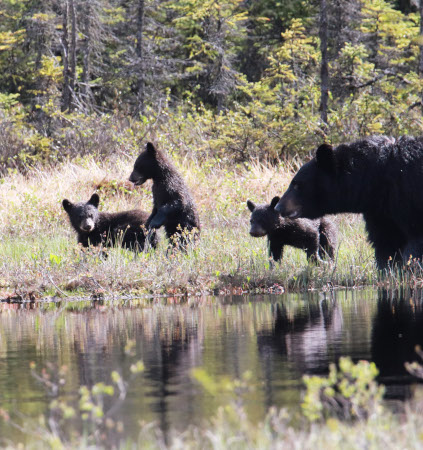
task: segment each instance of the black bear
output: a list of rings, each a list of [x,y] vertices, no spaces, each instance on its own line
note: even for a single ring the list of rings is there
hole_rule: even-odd
[[[101,245],[107,247],[118,245],[134,251],[143,251],[146,241],[146,222],[148,218],[148,213],[141,210],[133,210],[114,213],[101,212],[98,210],[99,200],[98,194],[93,194],[87,202],[82,202],[74,204],[65,198],[62,204],[69,217],[71,223],[78,235],[78,242],[84,247]],[[155,232],[149,233],[148,241],[153,248],[157,248],[158,238]]]
[[[250,221],[251,226],[250,230],[250,234],[255,237],[261,237],[267,235],[269,248],[269,254],[275,261],[279,261],[282,257],[283,253],[283,246],[288,245],[305,250],[309,260],[311,258],[316,260],[327,257],[333,259],[337,242],[337,228],[333,221],[327,218],[323,218],[314,220],[302,219],[290,219],[282,217],[279,212],[275,211],[275,207],[280,199],[279,197],[274,197],[270,204],[256,205],[248,199],[247,205],[252,214]]]
[[[198,238],[200,230],[200,222],[194,202],[189,190],[180,174],[163,152],[155,148],[153,144],[148,142],[144,151],[140,154],[135,162],[133,171],[130,176],[129,180],[136,185],[141,185],[150,178],[153,182],[152,190],[153,194],[153,210],[145,225],[150,229],[155,229],[164,226],[168,238],[173,246],[179,245],[183,248],[191,237]]]
[[[423,251],[423,239],[416,239],[414,240],[410,240],[405,246],[403,250],[402,255],[404,263],[407,263],[410,259],[414,260],[415,259],[422,261]]]
[[[383,269],[387,267],[390,261],[402,262],[402,256],[409,243],[423,239],[423,138],[403,137],[396,139],[383,136],[369,138],[348,144],[341,145],[334,149],[329,144],[323,144],[317,149],[315,157],[300,168],[276,208],[284,216],[291,218],[305,217],[312,219],[329,214],[350,212],[363,214],[369,239],[375,250],[375,255],[378,268]]]

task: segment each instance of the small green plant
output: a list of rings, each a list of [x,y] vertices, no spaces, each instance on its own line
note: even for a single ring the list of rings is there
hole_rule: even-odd
[[[305,376],[304,380],[307,390],[302,407],[304,414],[311,422],[334,415],[341,419],[368,419],[372,414],[381,412],[384,387],[378,385],[375,379],[378,374],[378,370],[373,362],[359,361],[356,365],[348,357],[340,357],[338,368],[335,364],[330,364],[330,369],[328,378],[313,376]]]
[[[129,364],[129,377],[125,380],[118,371],[112,371],[110,383],[98,382],[91,387],[83,386],[79,389],[79,400],[75,401],[66,395],[67,377],[67,366],[58,367],[54,364],[50,363],[38,371],[35,363],[31,363],[30,368],[33,378],[40,383],[51,400],[45,413],[35,421],[25,419],[25,427],[14,421],[7,411],[0,409],[0,417],[6,424],[19,430],[28,436],[30,440],[40,441],[40,448],[48,447],[55,449],[96,446],[96,448],[119,448],[125,439],[123,422],[115,418],[126,397],[129,384],[137,375],[144,371],[144,366],[141,360]],[[125,352],[132,360],[135,356],[134,341],[129,340],[126,345]]]

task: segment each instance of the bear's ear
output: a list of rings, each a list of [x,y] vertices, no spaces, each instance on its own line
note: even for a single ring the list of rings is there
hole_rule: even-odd
[[[62,205],[65,211],[69,213],[72,210],[73,206],[73,205],[69,200],[65,199],[62,201]]]
[[[88,203],[98,208],[99,202],[100,201],[99,196],[98,194],[94,193],[89,200]]]
[[[281,197],[275,196],[272,200],[270,204],[270,206],[273,210],[279,201]]]
[[[250,211],[253,212],[255,208],[256,207],[254,203],[249,200],[247,200],[247,205]]]
[[[156,149],[154,145],[150,142],[149,141],[146,145],[146,151],[149,153],[154,154],[156,153]]]
[[[316,159],[319,167],[327,171],[331,172],[335,171],[335,158],[333,148],[330,144],[325,143],[318,148],[316,152]]]

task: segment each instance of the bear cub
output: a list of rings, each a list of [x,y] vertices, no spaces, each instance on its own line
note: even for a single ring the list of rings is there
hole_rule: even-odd
[[[133,210],[114,213],[100,212],[98,206],[100,200],[98,194],[93,194],[87,202],[82,202],[74,204],[65,198],[62,204],[69,217],[71,224],[77,233],[78,237],[78,242],[84,247],[101,245],[105,247],[120,245],[124,248],[134,251],[143,251],[146,243],[146,236],[144,232],[148,216],[147,212],[140,210]],[[149,233],[148,240],[152,248],[156,248],[158,241],[155,231]]]
[[[172,163],[163,152],[155,148],[153,144],[149,142],[143,152],[138,156],[129,180],[136,185],[141,185],[149,179],[153,181],[152,191],[153,195],[153,210],[146,223],[147,229],[157,229],[164,226],[168,238],[173,246],[180,245],[183,249],[190,237],[198,238],[200,230],[200,222],[192,196],[182,177]],[[192,236],[186,236],[189,232],[193,232]]]
[[[323,218],[314,220],[302,219],[289,219],[282,217],[275,207],[281,198],[275,196],[270,204],[256,205],[248,199],[247,205],[252,214],[250,221],[251,226],[250,231],[251,236],[256,237],[268,236],[269,254],[276,261],[280,261],[283,255],[283,246],[288,245],[305,250],[308,259],[318,260],[327,257],[333,260],[337,243],[337,228],[334,222],[327,218]]]

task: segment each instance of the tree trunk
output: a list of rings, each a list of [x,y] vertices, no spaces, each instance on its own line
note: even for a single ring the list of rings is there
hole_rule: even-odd
[[[70,102],[69,108],[71,112],[75,105],[74,100],[75,94],[76,72],[76,17],[75,13],[74,0],[69,0],[69,10],[70,18],[72,26],[71,37],[71,45],[69,51],[69,65],[70,63],[69,72],[69,80]]]
[[[320,0],[320,24],[319,35],[320,39],[321,61],[321,96],[320,109],[322,122],[327,126],[327,109],[328,99],[329,85],[328,62],[327,46],[328,34],[327,11],[327,0]]]
[[[145,81],[144,72],[143,49],[143,35],[144,21],[145,9],[144,11],[145,4],[145,0],[139,0],[138,4],[137,21],[137,31],[136,36],[137,40],[136,49],[136,54],[138,61],[138,74],[137,93],[137,97],[136,114],[144,114],[145,108]]]
[[[68,20],[69,6],[67,0],[64,3],[63,7],[62,28],[63,26],[62,43],[63,72],[63,85],[61,106],[61,110],[65,111],[69,110],[70,106],[70,97],[69,74],[69,53],[68,30]]]
[[[91,48],[92,44],[91,39],[91,29],[92,25],[91,20],[91,16],[93,12],[91,6],[91,0],[86,0],[85,4],[83,21],[84,35],[83,57],[82,64],[83,65],[81,79],[82,83],[80,89],[83,102],[87,105],[91,105],[91,91],[89,85],[91,74]]]
[[[419,39],[420,37],[419,48],[419,64],[418,71],[420,78],[423,78],[423,0],[420,0],[419,13],[420,11],[420,34]],[[421,104],[422,114],[423,112],[423,91],[421,94]]]

